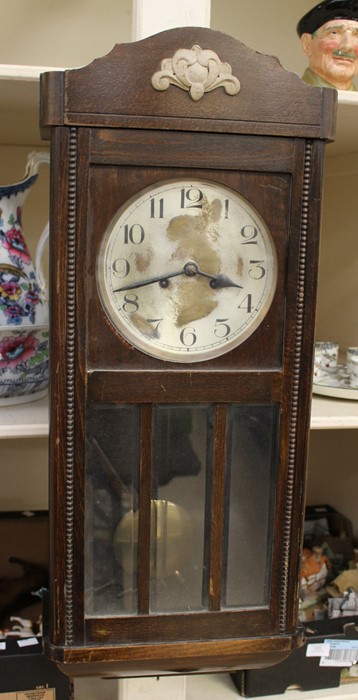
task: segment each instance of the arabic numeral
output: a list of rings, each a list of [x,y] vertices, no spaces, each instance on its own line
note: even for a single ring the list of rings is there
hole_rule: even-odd
[[[161,197],[158,201],[156,198],[152,197],[150,200],[150,218],[163,218],[164,216],[164,199],[162,198]]]
[[[181,191],[181,205],[180,205],[182,209],[187,208],[202,208],[203,204],[202,205],[203,194],[201,190],[197,188],[182,188]]]
[[[255,226],[251,225],[246,225],[241,229],[240,234],[243,240],[241,241],[242,245],[257,245],[258,230]]]
[[[190,327],[186,327],[181,331],[180,336],[180,340],[183,345],[187,347],[191,347],[196,344],[197,339],[195,331],[195,329]]]
[[[143,227],[139,224],[134,224],[130,227],[127,223],[124,227],[124,244],[132,243],[134,245],[140,245],[143,241],[145,237],[145,232]]]
[[[129,314],[131,314],[135,313],[139,310],[138,297],[136,294],[132,293],[124,295],[124,303],[122,306],[123,311],[124,311]]]
[[[259,280],[263,278],[266,274],[266,270],[264,266],[263,267],[264,260],[250,260],[250,265],[256,266],[254,267],[250,267],[249,270],[249,277],[255,280]]]
[[[122,278],[126,277],[129,274],[130,268],[129,262],[126,259],[122,258],[116,258],[112,263],[112,270],[115,277]]]
[[[152,335],[153,338],[158,338],[159,336],[159,327],[163,320],[162,318],[160,319],[146,319],[146,321],[148,324],[152,324],[153,328]]]
[[[226,318],[224,319],[216,319],[215,324],[214,334],[219,338],[223,338],[227,337],[230,333],[231,330],[229,325],[226,322],[229,320]]]
[[[244,310],[248,313],[250,314],[251,313],[253,309],[252,298],[252,294],[250,293],[246,295],[242,301],[238,306],[239,309],[243,309]]]

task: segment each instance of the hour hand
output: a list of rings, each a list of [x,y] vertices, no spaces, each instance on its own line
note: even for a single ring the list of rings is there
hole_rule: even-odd
[[[235,287],[243,289],[242,288],[242,286],[232,281],[230,278],[223,274],[220,274],[215,277],[212,277],[209,284],[214,289],[220,288]]]
[[[216,276],[208,274],[198,270],[197,274],[209,278],[210,282],[209,283],[211,288],[215,289],[233,287],[241,288],[243,287],[230,279],[230,278],[223,274],[220,274]]]
[[[120,292],[138,288],[150,285],[154,283],[159,283],[163,287],[167,287],[169,283],[168,280],[171,278],[185,274],[183,269],[176,272],[158,276],[151,278],[131,283],[114,290],[114,292]]]
[[[216,276],[201,271],[199,267],[195,262],[190,261],[184,265],[184,271],[186,275],[191,276],[199,275],[207,278],[211,281],[209,283],[213,289],[229,287],[233,287],[242,288],[242,286],[237,284],[224,274],[220,274]]]

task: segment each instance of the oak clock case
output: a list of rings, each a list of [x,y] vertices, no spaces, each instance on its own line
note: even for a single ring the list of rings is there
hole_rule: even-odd
[[[41,89],[43,135],[51,137],[51,242],[52,384],[50,449],[52,546],[47,653],[69,675],[91,674],[116,675],[259,667],[282,660],[302,639],[297,620],[300,549],[310,397],[322,164],[324,141],[333,137],[335,92],[308,87],[272,59],[256,53],[231,37],[198,27],[165,31],[138,44],[116,46],[107,56],[82,69],[44,74]],[[194,86],[177,71],[178,56],[196,69]],[[220,77],[206,81],[204,67],[214,62]]]

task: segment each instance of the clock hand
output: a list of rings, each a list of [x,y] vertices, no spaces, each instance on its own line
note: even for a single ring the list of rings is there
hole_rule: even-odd
[[[242,286],[235,283],[228,277],[226,275],[220,274],[216,276],[202,272],[197,264],[191,261],[185,264],[182,270],[177,272],[167,274],[143,280],[129,284],[115,290],[113,292],[120,292],[138,288],[158,282],[162,287],[167,287],[169,283],[168,280],[175,277],[185,274],[190,277],[197,275],[199,275],[210,279],[210,285],[213,289],[229,287],[233,287],[242,288]]]
[[[127,285],[120,288],[114,290],[114,292],[118,292],[130,290],[149,285],[155,283],[159,282],[162,287],[168,287],[168,280],[173,277],[179,276],[185,273],[184,268],[180,271],[176,272],[167,274],[136,282]]]
[[[186,275],[191,276],[199,275],[210,279],[210,285],[213,289],[229,287],[233,287],[242,288],[242,286],[235,283],[228,277],[226,275],[220,274],[216,276],[203,272],[202,272],[197,264],[193,262],[188,262],[184,267],[184,271]]]
[[[221,274],[217,276],[212,278],[209,284],[213,289],[230,287],[243,288],[242,285],[237,284],[230,279],[230,278],[225,275]]]

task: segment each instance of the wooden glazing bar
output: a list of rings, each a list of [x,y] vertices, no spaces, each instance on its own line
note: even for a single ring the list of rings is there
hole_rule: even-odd
[[[149,611],[149,591],[150,569],[151,507],[152,467],[152,406],[148,404],[141,407],[141,423],[140,436],[141,450],[139,484],[139,511],[138,534],[138,614],[147,614]]]
[[[191,612],[190,614],[176,613],[171,614],[131,615],[127,617],[103,617],[85,618],[86,640],[91,643],[100,640],[104,644],[117,644],[119,639],[122,644],[145,643],[148,639],[149,632],[157,642],[172,643],[178,641],[178,629],[187,640],[210,639],[214,635],[216,639],[243,638],[249,638],[254,630],[256,635],[278,634],[271,608],[266,607],[256,608],[251,607],[246,609]]]
[[[221,447],[226,444],[227,416],[227,407],[223,405],[217,405],[215,409],[214,452],[211,498],[211,521],[210,544],[210,573],[209,596],[209,609],[212,611],[219,611],[221,606],[222,588],[223,546],[224,512],[225,475],[226,465],[226,450]]]
[[[273,400],[280,401],[282,389],[282,372],[278,370],[259,372],[232,372],[229,383],[225,372],[213,371],[209,374],[192,371],[188,372],[165,371],[147,372],[95,371],[88,373],[88,395],[90,401],[101,402],[104,396],[107,403],[113,403],[129,402],[133,403],[142,402],[165,403],[177,402],[190,403],[199,401],[205,403],[218,402],[223,403],[239,401],[247,402],[252,401],[264,402]]]

